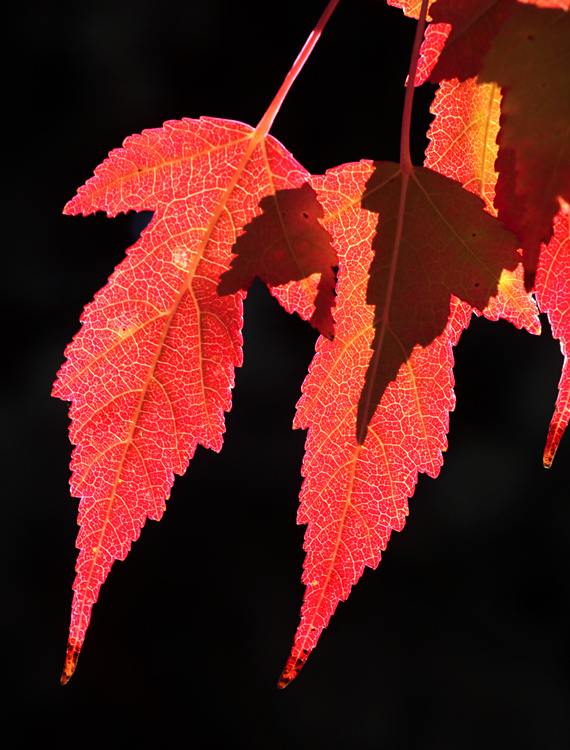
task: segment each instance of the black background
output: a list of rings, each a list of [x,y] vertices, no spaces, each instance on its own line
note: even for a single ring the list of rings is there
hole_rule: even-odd
[[[570,741],[568,561],[570,440],[566,436],[550,472],[541,468],[542,449],[553,407],[562,358],[547,329],[539,339],[503,323],[474,320],[456,350],[457,410],[451,415],[450,448],[439,480],[421,477],[404,533],[394,535],[377,572],[367,571],[346,604],[341,604],[299,678],[283,692],[274,688],[294,636],[302,595],[303,528],[295,525],[304,435],[289,428],[316,336],[307,324],[288,314],[256,283],[245,306],[245,366],[239,370],[222,454],[199,449],[185,477],[177,480],[162,523],[148,522],[126,562],[115,565],[101,592],[75,676],[66,688],[59,687],[74,573],[77,500],[69,497],[67,406],[48,396],[66,344],[77,330],[81,309],[104,283],[139,229],[136,216],[63,218],[61,208],[107,154],[128,135],[170,119],[211,115],[257,124],[323,8],[326,0],[292,0],[281,4],[251,0],[102,0],[98,2],[20,3],[5,25],[5,41],[16,43],[4,68],[4,99],[9,105],[4,138],[4,298],[2,412],[2,671],[9,697],[2,702],[3,735],[16,726],[15,747],[55,743],[63,748],[142,747],[382,748],[386,749],[512,747],[564,750]],[[379,0],[343,0],[271,130],[313,174],[359,158],[398,159],[401,104],[415,24]],[[432,89],[418,90],[412,148],[414,164],[422,162]]]

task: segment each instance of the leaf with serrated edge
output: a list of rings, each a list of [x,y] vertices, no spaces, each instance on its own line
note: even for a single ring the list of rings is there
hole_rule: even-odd
[[[124,560],[147,518],[161,519],[175,474],[183,474],[198,444],[220,451],[224,429],[224,412],[230,409],[235,366],[241,365],[242,293],[221,298],[216,289],[220,273],[229,268],[232,246],[239,230],[259,213],[259,200],[276,190],[299,187],[309,175],[273,137],[263,139],[243,162],[254,129],[239,122],[203,118],[167,122],[164,127],[126,138],[123,147],[112,152],[64,211],[69,214],[88,214],[102,209],[110,216],[130,210],[154,210],[152,221],[81,317],[82,327],[65,352],[67,360],[59,372],[53,395],[72,401],[70,436],[73,445],[71,493],[80,498],[77,573],[63,683],[72,675],[99,591],[115,559]],[[314,299],[315,279],[308,282],[293,282],[279,292],[306,317]]]
[[[308,427],[299,523],[308,523],[303,581],[308,585],[295,642],[279,685],[284,688],[299,672],[341,599],[345,601],[365,566],[376,567],[393,528],[402,529],[407,511],[407,498],[413,494],[418,470],[436,476],[442,463],[446,442],[448,411],[454,408],[451,347],[470,318],[468,306],[453,297],[451,305],[453,313],[443,334],[426,349],[416,347],[408,363],[402,366],[396,380],[390,384],[373,418],[366,441],[358,452],[351,425],[371,352],[373,309],[365,304],[366,269],[375,228],[372,215],[358,209],[356,201],[372,167],[363,163],[328,172],[320,188],[312,181],[327,212],[323,225],[336,237],[340,256],[337,308],[337,339],[333,344],[320,339],[298,406],[295,427]],[[436,114],[429,132],[430,144],[426,152],[426,166],[457,180],[485,201],[487,212],[496,213],[492,203],[497,176],[493,168],[497,150],[495,141],[499,126],[500,93],[496,86],[467,81],[443,82],[431,110]],[[525,292],[520,264],[514,272],[503,271],[497,295],[482,314],[491,320],[503,318],[532,333],[540,334],[540,323],[533,297]],[[365,529],[366,550],[362,542],[354,551],[348,547],[349,535],[358,523]],[[441,389],[421,377],[436,367],[444,380]],[[329,539],[328,548],[321,549],[322,538]],[[412,437],[409,447],[404,439],[408,431]]]
[[[291,653],[278,685],[284,688],[298,674],[341,599],[345,600],[366,566],[376,568],[393,529],[402,530],[419,471],[437,477],[447,445],[448,413],[454,406],[451,348],[470,319],[471,309],[455,297],[451,298],[451,316],[443,333],[426,348],[415,347],[409,360],[401,366],[396,380],[390,383],[372,419],[364,444],[358,446],[354,429],[357,408],[372,350],[374,311],[366,302],[366,289],[376,223],[374,214],[361,208],[361,194],[374,169],[371,162],[361,162],[329,170],[325,176],[310,179],[325,210],[323,225],[335,240],[339,260],[335,339],[332,343],[321,337],[298,403],[294,427],[308,429],[298,523],[308,524],[304,546],[306,553],[303,577],[306,589],[299,625]],[[535,309],[526,294],[518,298],[510,276],[501,281],[498,300],[506,299],[516,312],[517,324],[537,328]],[[498,312],[484,311],[495,319]]]
[[[497,175],[494,169],[498,148],[496,142],[499,126],[501,96],[499,87],[494,84],[478,84],[474,78],[461,82],[454,80],[441,83],[431,108],[434,118],[428,132],[430,142],[426,151],[425,165],[462,183],[465,188],[484,200],[487,211],[493,215],[498,214],[493,204]],[[519,328],[525,327],[530,333],[540,334],[540,324],[535,303],[524,289],[522,265],[513,272],[503,272],[501,279],[501,295],[492,298],[483,315],[491,319],[506,318]]]

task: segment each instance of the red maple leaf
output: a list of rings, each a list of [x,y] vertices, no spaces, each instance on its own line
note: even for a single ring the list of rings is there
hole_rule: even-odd
[[[131,137],[98,168],[95,175],[65,208],[67,215],[105,210],[110,217],[127,210],[154,210],[153,220],[82,316],[82,327],[69,346],[53,394],[72,401],[70,439],[76,446],[72,462],[72,493],[80,498],[77,573],[64,681],[72,674],[98,593],[115,559],[124,559],[148,517],[157,520],[162,516],[175,473],[183,475],[198,443],[217,451],[221,450],[225,411],[229,410],[234,367],[241,364],[242,293],[221,298],[216,291],[220,272],[229,268],[236,230],[253,219],[261,199],[275,190],[296,187],[306,181],[307,174],[281,145],[269,136],[251,150],[254,129],[236,122],[206,119],[166,123],[164,127]],[[298,294],[306,300],[310,290],[300,284]]]
[[[495,195],[497,183],[505,185],[510,172],[497,174],[496,169],[513,157],[513,151],[503,151],[501,159],[497,160],[498,147],[497,143],[501,118],[501,88],[495,83],[480,83],[473,78],[460,82],[456,79],[442,82],[432,107],[435,118],[430,128],[431,143],[426,152],[426,164],[459,180],[468,189],[484,198],[489,212],[497,214]],[[541,311],[547,313],[554,337],[559,338],[565,360],[559,387],[559,396],[546,443],[544,462],[547,467],[551,465],[562,435],[568,423],[570,407],[569,400],[570,383],[567,352],[570,345],[570,293],[567,280],[567,270],[570,266],[568,251],[570,240],[567,204],[559,198],[560,210],[554,221],[554,234],[548,245],[543,247],[536,283],[536,295]],[[542,7],[567,10],[570,6],[569,0],[541,0],[532,4]],[[509,205],[511,213],[518,207],[515,201]],[[550,164],[549,158],[545,158],[545,164]],[[511,182],[511,191],[514,196],[514,187]]]
[[[371,356],[374,336],[374,309],[366,303],[367,271],[373,257],[372,245],[376,224],[374,214],[362,208],[356,201],[373,173],[373,164],[363,162],[339,167],[311,180],[325,211],[323,223],[338,244],[339,265],[336,314],[336,335],[333,343],[320,338],[298,405],[294,427],[308,429],[298,523],[308,524],[304,546],[306,553],[303,578],[306,589],[296,640],[278,686],[284,687],[297,675],[341,600],[345,600],[367,566],[376,568],[393,530],[402,530],[419,471],[437,477],[447,445],[448,413],[454,406],[452,366],[452,349],[471,316],[471,307],[452,296],[450,315],[443,333],[426,347],[415,346],[410,358],[399,369],[396,379],[389,383],[370,423],[365,440],[359,445],[354,428],[357,409]],[[489,318],[506,317],[537,332],[538,326],[534,307],[522,287],[521,275],[505,274],[494,308],[484,311]]]
[[[454,2],[447,0],[436,0],[431,10],[432,18],[436,24],[449,24],[450,28],[445,44],[438,57],[437,62],[431,76],[432,82],[455,79],[463,80],[476,76],[481,69],[485,56],[489,52],[494,38],[509,15],[511,8],[517,0],[461,0]]]
[[[443,331],[433,341],[434,316],[424,311],[418,318],[433,327],[422,348],[417,340],[410,357],[402,356],[396,379],[389,382],[371,419],[367,433],[360,446],[353,432],[355,412],[361,406],[364,374],[370,367],[375,314],[365,304],[366,264],[386,266],[378,252],[372,261],[374,221],[355,203],[365,184],[370,188],[371,165],[360,164],[329,171],[323,183],[311,180],[325,209],[324,225],[340,245],[336,316],[338,333],[334,342],[320,341],[299,402],[295,426],[309,429],[303,466],[304,479],[298,522],[308,524],[305,540],[306,557],[303,578],[307,588],[293,648],[278,685],[284,688],[298,674],[341,600],[345,600],[366,566],[376,568],[393,530],[402,530],[419,471],[436,478],[443,462],[449,413],[454,407],[452,348],[471,318],[472,307],[446,292],[443,298],[450,314]],[[494,216],[492,201],[496,179],[494,169],[500,98],[496,86],[454,82],[443,85],[434,105],[436,116],[430,131],[432,140],[424,163],[441,174],[428,178],[436,181],[442,175],[461,182],[467,190],[483,199],[472,204],[480,213],[483,205]],[[483,312],[491,321],[502,317],[534,333],[541,332],[534,302],[524,291],[520,264],[516,271],[502,271],[499,293]],[[412,239],[409,245],[423,247],[433,236],[418,229],[422,214],[413,206],[404,208]],[[407,291],[408,305],[398,307],[409,316],[429,298],[429,283],[425,290]],[[388,217],[398,216],[398,190],[390,200],[378,200],[378,236],[382,230],[382,212]],[[337,197],[330,204],[331,185],[339,186],[346,203],[342,206]],[[397,174],[397,167],[385,164],[382,172]],[[461,189],[455,182],[451,195]],[[388,249],[391,240],[381,237]],[[492,255],[493,242],[486,250]]]
[[[242,292],[221,297],[217,290],[220,274],[229,270],[234,245],[243,228],[260,213],[259,202],[276,192],[302,187],[309,175],[281,145],[267,134],[287,92],[306,61],[339,0],[331,0],[257,128],[231,121],[208,118],[168,122],[161,128],[126,138],[122,148],[114,150],[63,212],[84,215],[103,209],[110,216],[131,210],[154,210],[153,220],[81,317],[82,327],[66,350],[67,361],[60,370],[52,395],[72,401],[70,439],[76,445],[72,461],[71,493],[80,498],[77,572],[69,637],[62,684],[73,674],[99,590],[115,559],[124,559],[147,518],[160,519],[176,473],[183,475],[198,443],[220,451],[224,429],[224,411],[230,410],[234,368],[241,363]],[[287,309],[311,318],[318,280],[312,270],[310,278],[284,284],[276,294]]]

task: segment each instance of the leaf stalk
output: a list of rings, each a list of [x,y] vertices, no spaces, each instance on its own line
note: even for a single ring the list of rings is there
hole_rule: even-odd
[[[421,44],[423,40],[427,13],[428,4],[429,0],[422,0],[422,4],[419,17],[411,56],[403,109],[400,145],[400,162],[402,171],[404,175],[412,173],[412,165],[410,151],[410,130],[416,74],[418,63]]]
[[[270,105],[257,126],[256,131],[256,136],[261,140],[267,135],[292,85],[301,71],[312,52],[332,14],[341,0],[329,0],[328,4],[320,18],[297,57]]]

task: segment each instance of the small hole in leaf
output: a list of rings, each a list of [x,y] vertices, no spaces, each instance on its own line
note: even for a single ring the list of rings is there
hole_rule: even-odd
[[[477,282],[473,285],[476,287],[480,286],[479,285],[479,282]]]

